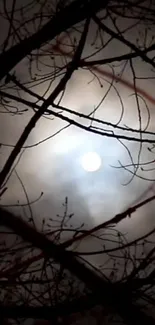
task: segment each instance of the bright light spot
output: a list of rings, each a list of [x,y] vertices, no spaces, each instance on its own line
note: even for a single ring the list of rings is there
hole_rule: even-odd
[[[101,164],[101,159],[99,155],[97,153],[93,152],[89,152],[87,153],[82,157],[81,162],[82,166],[84,169],[85,170],[89,172],[93,172],[98,170],[100,168]]]

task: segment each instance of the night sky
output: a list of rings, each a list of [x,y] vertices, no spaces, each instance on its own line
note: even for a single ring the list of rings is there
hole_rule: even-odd
[[[1,205],[10,205],[10,209],[16,213],[20,213],[24,216],[29,214],[29,208],[13,207],[11,205],[27,203],[22,183],[25,188],[30,202],[36,200],[43,193],[40,200],[31,205],[36,226],[40,227],[43,218],[55,218],[57,214],[63,214],[63,203],[68,196],[68,210],[75,215],[70,222],[74,226],[79,226],[84,222],[87,227],[91,227],[107,220],[140,200],[154,193],[153,187],[155,178],[154,170],[146,171],[139,168],[136,175],[132,179],[134,168],[131,164],[131,155],[134,164],[150,161],[154,159],[154,154],[148,150],[152,145],[145,143],[141,145],[133,141],[119,140],[89,133],[75,126],[69,126],[54,137],[51,136],[68,124],[60,119],[45,116],[41,118],[27,140],[25,145],[30,147],[24,150],[17,165],[8,182],[8,188],[1,200]],[[100,107],[95,111],[95,118],[117,124],[139,129],[139,120],[136,99],[134,94],[133,75],[129,61],[124,68],[118,61],[110,65],[101,66],[97,74],[100,79],[95,78],[92,72],[87,69],[77,69],[68,83],[60,104],[84,115],[89,115],[102,100]],[[2,168],[12,149],[9,145],[15,144],[33,113],[30,109],[20,115],[14,114],[16,105],[19,109],[23,109],[23,105],[11,101],[10,114],[2,106],[0,118],[0,141],[2,145],[0,149],[0,167]],[[136,84],[140,107],[142,128],[145,128],[149,117],[145,101],[149,107],[150,119],[149,131],[155,132],[154,119],[154,79],[149,79],[153,74],[150,65],[137,58],[132,60],[137,78]],[[31,73],[36,79],[32,84],[28,58],[23,59],[12,71],[21,82],[41,96],[47,91],[45,98],[49,95],[60,79],[61,73],[50,86],[50,78],[45,82],[38,84],[44,74],[53,73],[54,69],[53,61],[48,57],[42,57],[37,65],[34,59],[31,68]],[[130,238],[134,238],[150,229],[154,226],[154,202],[134,214],[132,218],[122,222],[119,226]],[[125,31],[123,35],[135,44],[144,42],[146,26],[141,23],[128,29],[128,27],[134,25],[134,19],[120,19],[117,23],[120,29]],[[111,40],[102,50],[95,54],[90,59],[104,59],[128,53],[128,47],[123,45],[117,40]],[[97,51],[101,44],[99,37],[95,40],[97,28],[95,23],[91,22],[89,32],[82,57],[83,58]],[[100,156],[102,163],[98,171],[88,172],[82,168],[81,159],[87,152],[95,152]],[[63,33],[64,47],[61,43],[62,50],[67,51],[70,40],[79,40],[79,33],[72,30],[70,36]],[[58,67],[63,66],[70,57],[62,58],[58,52],[54,62]],[[16,92],[11,83],[7,85],[2,82],[2,89],[11,93]],[[3,39],[7,34],[7,23],[1,18],[0,27],[3,31]],[[154,33],[154,27],[150,26],[147,36],[147,43],[151,42],[151,38]],[[37,6],[25,13],[25,19],[38,11]],[[43,47],[50,52],[58,39]],[[75,116],[77,122],[89,126],[90,122]],[[120,166],[120,161],[122,165],[129,165],[128,170],[114,168]],[[105,24],[111,28],[114,28],[110,19],[106,19]],[[104,45],[110,38],[105,32],[103,35]],[[90,241],[84,241],[81,246],[90,248]],[[26,23],[29,33],[33,32],[33,25]],[[24,99],[35,100],[29,95],[21,93]],[[111,133],[112,128],[102,125],[101,127]],[[146,170],[154,167],[154,164],[146,166]],[[19,21],[15,23],[18,25],[22,18],[16,14]],[[42,143],[37,144],[49,136],[50,138]],[[18,0],[16,6],[20,8],[21,4]],[[65,113],[69,118],[72,114]],[[109,77],[103,71],[109,72]],[[121,134],[127,135],[127,131]],[[82,30],[80,24],[78,29]],[[116,134],[121,132],[115,130]],[[94,128],[98,126],[94,123]]]

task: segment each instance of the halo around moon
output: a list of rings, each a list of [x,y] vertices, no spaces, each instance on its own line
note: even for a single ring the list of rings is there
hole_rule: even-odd
[[[102,161],[101,160],[100,156],[95,152],[89,152],[85,154],[84,154],[81,159],[81,164],[84,170],[88,172],[94,172],[98,170],[101,166]]]

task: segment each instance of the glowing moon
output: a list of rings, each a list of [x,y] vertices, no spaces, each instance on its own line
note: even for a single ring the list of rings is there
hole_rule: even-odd
[[[81,164],[84,169],[85,170],[89,172],[93,172],[98,170],[100,168],[101,164],[101,159],[99,155],[95,152],[89,152],[87,153],[83,156],[81,160]]]

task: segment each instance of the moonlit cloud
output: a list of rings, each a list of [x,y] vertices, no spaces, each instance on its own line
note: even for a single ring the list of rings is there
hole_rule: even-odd
[[[136,162],[139,148],[139,144],[135,143],[120,142],[115,139],[95,135],[84,131],[72,126],[70,126],[55,137],[40,145],[25,151],[17,167],[23,182],[28,192],[30,199],[34,199],[42,190],[44,194],[41,202],[33,206],[36,215],[42,216],[46,209],[46,215],[51,213],[56,214],[60,207],[66,195],[69,197],[69,204],[74,212],[76,212],[76,218],[80,220],[84,217],[85,221],[97,224],[119,212],[132,204],[149,187],[149,183],[135,177],[131,184],[126,187],[122,185],[129,181],[131,177],[130,173],[120,169],[116,169],[110,166],[118,166],[120,160],[124,165],[132,163],[126,147],[130,148],[134,162]],[[66,88],[61,104],[80,113],[89,115],[99,103],[108,91],[107,95],[100,107],[95,113],[95,117],[107,121],[117,124],[120,119],[122,112],[122,108],[119,96],[113,86],[108,92],[110,79],[109,81],[106,76],[101,77],[103,88],[93,76],[89,70],[78,69],[73,75]],[[6,143],[15,144],[32,113],[29,112],[22,116],[3,116],[0,121],[0,127],[1,139]],[[114,85],[119,92],[124,106],[124,115],[121,124],[133,127],[139,127],[138,115],[135,109],[135,99],[133,95],[133,91],[121,83],[114,81]],[[29,145],[34,144],[51,135],[67,124],[55,118],[53,121],[42,118],[36,126],[27,141]],[[20,202],[24,202],[24,195],[14,174],[10,180],[9,187],[3,199],[6,202],[12,203],[18,198]],[[98,154],[101,160],[98,164],[98,168],[86,165],[84,169],[91,170],[92,168],[98,169],[93,173],[88,173],[82,168],[81,159],[90,152],[94,152]],[[105,48],[105,57],[123,54],[125,50],[122,46],[117,46],[114,42]],[[16,76],[22,81],[27,75],[28,66],[25,60],[16,67]],[[145,81],[137,80],[138,85],[150,93],[154,94],[154,80]],[[137,60],[137,72],[146,75],[150,74],[149,68]],[[89,45],[85,47],[85,56],[90,54],[91,47],[90,45],[93,33],[95,34],[94,24],[92,25],[90,34],[88,40]],[[141,159],[146,161],[150,159],[150,153],[144,144]],[[123,78],[133,83],[129,67],[127,66],[123,73]],[[146,124],[146,107],[141,100],[142,120],[144,128]],[[73,118],[80,123],[88,126],[91,124],[80,117],[76,117],[65,113],[68,116]],[[46,85],[41,85],[34,88],[41,96],[46,89]],[[154,116],[154,108],[149,104],[151,116]],[[118,75],[121,70],[119,64],[115,69]],[[112,73],[112,70],[108,65],[103,68]],[[139,175],[149,175],[140,169]],[[8,156],[10,149],[5,149],[6,155],[3,160]],[[103,52],[98,54],[97,58],[103,58]],[[135,37],[133,31],[129,36],[130,38]],[[154,130],[153,121],[150,129]],[[154,170],[150,176],[154,178]],[[97,125],[93,124],[94,129]]]

